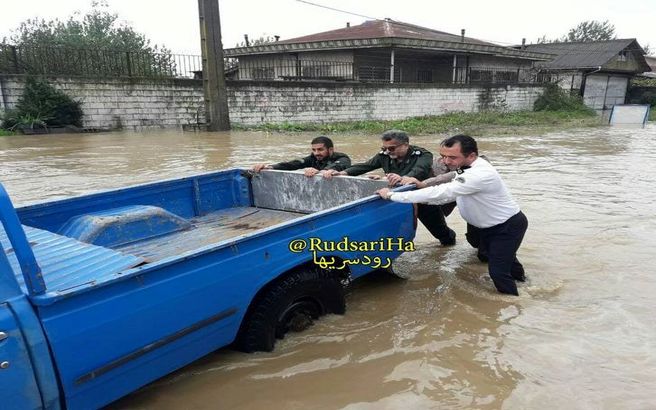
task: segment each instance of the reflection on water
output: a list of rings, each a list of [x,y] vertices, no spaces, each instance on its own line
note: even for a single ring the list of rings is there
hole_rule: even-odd
[[[531,222],[520,256],[529,278],[516,298],[495,293],[484,264],[477,263],[474,253],[461,239],[456,247],[442,249],[421,227],[416,240],[418,251],[401,256],[396,269],[408,277],[407,281],[372,275],[352,285],[346,316],[327,316],[310,329],[283,339],[272,353],[244,354],[222,349],[114,404],[114,408],[200,409],[235,408],[339,409],[460,408],[549,408],[653,408],[656,404],[656,331],[654,327],[656,283],[651,266],[656,228],[656,193],[652,177],[656,172],[656,126],[643,129],[600,128],[535,135],[479,137],[480,148],[499,169]],[[205,134],[155,132],[142,134],[124,133],[115,134],[0,138],[0,177],[16,202],[24,203],[223,168],[306,156],[312,134],[275,134],[244,132]],[[376,135],[334,135],[337,149],[351,154],[356,161],[369,158],[380,146]],[[443,136],[413,137],[414,144],[435,150]],[[462,239],[466,226],[456,213],[448,220]]]

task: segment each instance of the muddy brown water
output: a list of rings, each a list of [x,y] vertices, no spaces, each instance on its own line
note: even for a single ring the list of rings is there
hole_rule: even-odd
[[[353,284],[348,296],[346,316],[326,316],[305,332],[292,334],[278,343],[273,353],[244,354],[222,349],[149,385],[110,406],[117,409],[441,409],[445,408],[514,409],[573,408],[579,409],[656,408],[656,270],[653,266],[656,228],[656,125],[644,129],[599,128],[478,137],[480,147],[498,168],[529,219],[530,227],[519,255],[526,268],[528,281],[519,287],[520,297],[497,295],[487,275],[486,265],[477,262],[474,251],[464,242],[464,224],[455,211],[448,223],[459,233],[457,246],[442,249],[421,226],[416,239],[417,251],[401,256],[395,268],[409,277],[406,281],[371,275]],[[256,132],[185,134],[178,132],[152,132],[0,138],[0,178],[16,203],[21,204],[235,166],[248,166],[261,161],[276,161],[307,154],[312,134],[272,134]],[[380,143],[376,135],[335,135],[336,147],[360,161],[373,155]],[[411,141],[435,151],[442,136],[418,136]]]

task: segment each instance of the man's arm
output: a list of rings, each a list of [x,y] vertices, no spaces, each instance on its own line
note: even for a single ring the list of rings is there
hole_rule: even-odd
[[[298,159],[286,162],[282,162],[271,165],[272,169],[281,170],[296,170],[309,167],[311,166],[310,161],[312,157],[306,157],[302,159]]]
[[[437,186],[433,186],[412,191],[402,192],[392,192],[386,188],[377,191],[381,198],[403,203],[424,203],[440,205],[452,202],[459,196],[466,195],[470,195],[479,192],[484,181],[472,175],[468,175],[467,179],[463,178],[459,179],[457,178],[450,182]]]
[[[426,179],[422,182],[422,187],[436,186],[445,183],[452,181],[456,175],[456,171],[452,171],[437,176]]]
[[[383,167],[379,155],[375,155],[375,156],[363,163],[356,164],[342,171],[342,175],[357,176],[371,171]]]
[[[435,186],[440,185],[444,183],[450,182],[455,177],[456,173],[455,171],[450,172],[426,179],[421,181],[416,178],[412,177],[402,177],[400,181],[400,185],[407,185],[414,184],[418,188],[423,188],[431,186]]]
[[[336,160],[328,165],[325,169],[327,170],[331,170],[342,171],[350,167],[351,165],[351,161],[349,156],[344,154],[344,155],[339,156]]]

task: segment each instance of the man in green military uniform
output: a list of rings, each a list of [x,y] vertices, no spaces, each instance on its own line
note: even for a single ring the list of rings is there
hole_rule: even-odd
[[[253,171],[259,172],[263,169],[290,170],[304,169],[305,176],[311,177],[324,170],[341,171],[351,166],[351,161],[348,155],[334,151],[334,145],[330,138],[323,136],[315,137],[311,142],[311,146],[312,154],[304,158],[290,161],[273,164],[258,164],[253,167]]]
[[[396,130],[388,130],[381,136],[382,144],[381,151],[376,155],[364,163],[356,164],[342,171],[333,171],[329,173],[324,173],[324,177],[339,175],[357,176],[376,169],[382,168],[390,187],[399,184],[403,177],[412,177],[422,181],[431,176],[433,161],[433,155],[427,149],[410,145],[408,136],[404,131]],[[454,245],[456,233],[447,226],[444,214],[440,206],[423,204],[418,204],[418,218],[426,227],[432,235],[440,241],[442,245]]]

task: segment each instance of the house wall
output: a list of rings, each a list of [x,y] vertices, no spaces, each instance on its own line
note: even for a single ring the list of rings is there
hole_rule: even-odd
[[[515,70],[519,68],[532,68],[532,61],[524,60],[520,60],[497,57],[470,55],[469,66],[472,67],[482,67],[499,69],[506,68]]]
[[[580,91],[582,85],[583,77],[583,73],[575,70],[565,71],[554,72],[549,74],[551,81],[556,83],[559,87],[565,90],[572,92]]]
[[[638,57],[635,52],[631,51],[625,51],[622,57],[620,54],[615,56],[608,62],[603,66],[604,70],[615,71],[619,71],[638,72],[642,71],[642,66],[638,60]]]
[[[415,116],[438,115],[456,111],[475,112],[484,109],[498,109],[511,111],[531,109],[535,100],[544,91],[538,86],[463,87],[455,86],[438,88],[432,85],[410,84],[372,84],[328,82],[319,83],[276,81],[263,82],[235,81],[228,83],[228,102],[232,124],[251,125],[288,122],[296,123],[402,119]],[[57,78],[49,78],[49,83],[76,99],[81,99],[84,113],[83,126],[90,128],[124,128],[133,129],[175,127],[204,122],[204,99],[201,80],[167,81],[135,81]],[[25,78],[17,76],[0,76],[0,110],[14,107],[22,93]]]
[[[587,75],[584,82],[584,76],[582,72],[576,71],[564,71],[552,74],[552,80],[555,80],[560,87],[567,91],[580,93],[583,86],[583,100],[585,105],[596,110],[603,110],[610,109],[613,105],[625,103],[629,77],[630,76],[618,74],[606,73],[601,72]]]
[[[579,90],[580,91],[582,85],[583,75],[580,71],[568,71],[566,72],[561,72],[552,76],[552,78],[563,89],[571,92]]]
[[[354,58],[354,54],[352,50],[347,50],[343,51],[328,51],[306,52],[298,52],[299,59],[306,60],[326,61],[337,62],[352,63]]]
[[[583,96],[585,105],[596,110],[602,110],[609,109],[616,104],[624,104],[628,85],[628,77],[600,73],[587,76],[585,83],[585,87]]]

